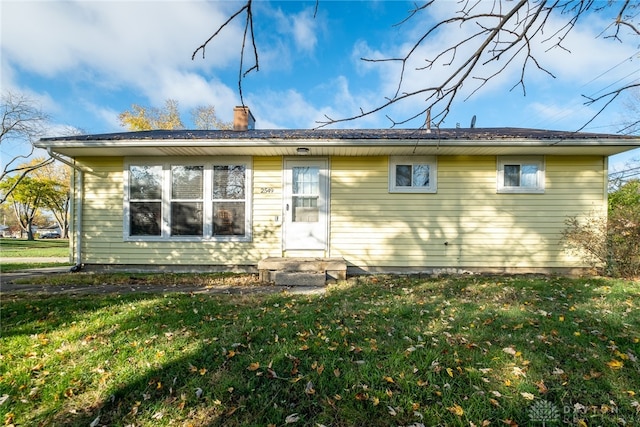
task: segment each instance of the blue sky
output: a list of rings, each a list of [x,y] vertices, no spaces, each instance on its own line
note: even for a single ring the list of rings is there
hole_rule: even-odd
[[[214,105],[221,119],[231,120],[233,107],[240,102],[237,88],[239,55],[243,20],[233,21],[206,50],[206,56],[191,60],[191,54],[244,2],[236,1],[113,1],[107,0],[57,1],[1,0],[1,89],[22,92],[35,99],[52,120],[51,136],[70,126],[86,133],[120,132],[117,115],[135,104],[161,107],[167,98],[178,100],[186,126],[190,127],[189,109],[199,105]],[[391,63],[363,63],[360,57],[395,57],[409,48],[424,28],[460,7],[457,1],[438,1],[429,14],[419,15],[397,27],[413,7],[414,1],[320,1],[317,15],[314,19],[315,1],[263,1],[255,0],[253,10],[261,71],[250,73],[243,83],[244,102],[251,108],[259,128],[314,128],[326,114],[334,118],[348,117],[379,104],[394,93],[399,69]],[[535,57],[556,76],[555,80],[530,66],[525,76],[526,97],[520,88],[509,90],[519,81],[519,67],[507,70],[466,101],[462,96],[453,106],[442,127],[469,126],[472,117],[477,115],[477,127],[525,127],[577,131],[600,107],[584,105],[583,95],[593,96],[640,79],[640,54],[636,37],[623,33],[624,43],[598,36],[606,24],[602,14],[593,14],[584,18],[565,42],[566,49],[547,49],[549,44],[540,43]],[[401,120],[424,108],[424,98],[417,97],[374,115],[338,126],[356,128],[386,128],[391,125],[385,115]],[[622,97],[583,130],[593,132],[616,133],[628,119],[628,97]],[[410,90],[442,77],[449,69],[440,64],[428,73],[411,70],[406,76],[404,90]],[[422,58],[465,32],[443,31],[432,39],[412,66],[422,65]],[[611,169],[621,169],[629,159],[640,157],[640,149],[613,159]],[[3,159],[11,155],[17,147],[1,147]],[[404,127],[419,127],[425,119],[408,122]],[[560,21],[553,15],[550,29]],[[469,93],[473,88],[470,83],[463,88]]]

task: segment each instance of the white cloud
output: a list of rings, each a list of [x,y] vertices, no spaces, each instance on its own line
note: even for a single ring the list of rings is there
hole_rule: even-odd
[[[319,22],[314,17],[310,9],[301,12],[291,18],[292,24],[291,29],[295,44],[299,50],[312,53],[316,46],[318,40],[315,33]]]
[[[230,59],[236,56],[236,40],[239,34],[238,25],[232,25],[220,34],[220,38],[208,48],[208,61],[191,62],[191,54],[223,21],[225,14],[215,4],[203,2],[110,2],[77,1],[73,2],[39,2],[27,0],[3,2],[2,48],[9,60],[32,72],[50,76],[81,65],[102,71],[105,75],[126,76],[131,79],[139,78],[159,63],[167,63],[186,68],[206,68],[226,65]]]
[[[276,30],[287,38],[291,38],[296,49],[309,55],[312,55],[318,42],[317,32],[321,26],[322,17],[314,16],[314,9],[310,7],[294,14],[286,14],[280,9],[264,12],[269,15],[277,22]]]

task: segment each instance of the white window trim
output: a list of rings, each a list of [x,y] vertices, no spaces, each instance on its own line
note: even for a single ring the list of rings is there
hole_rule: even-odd
[[[164,158],[126,158],[124,162],[123,177],[123,241],[144,242],[161,241],[180,242],[189,241],[198,242],[202,241],[225,242],[252,242],[252,201],[253,187],[252,182],[253,172],[252,157],[204,157],[197,161],[192,158],[181,158],[177,157],[168,159]],[[204,165],[203,202],[203,236],[171,236],[170,232],[171,198],[171,166],[197,166]],[[213,235],[213,193],[212,189],[213,167],[221,165],[233,165],[242,164],[246,165],[245,174],[245,236],[226,235],[217,237]],[[129,167],[133,166],[162,166],[162,219],[160,236],[130,236],[129,181]]]
[[[437,193],[437,156],[389,156],[389,177],[388,188],[390,193]],[[396,166],[399,165],[417,165],[415,164],[429,165],[429,187],[416,187],[396,186]]]
[[[544,194],[545,190],[545,172],[546,168],[544,156],[497,156],[497,193],[502,194]],[[538,185],[535,187],[524,187],[520,186],[516,187],[508,187],[504,186],[504,169],[505,165],[515,165],[519,165],[534,164],[538,166],[538,170],[536,180]]]

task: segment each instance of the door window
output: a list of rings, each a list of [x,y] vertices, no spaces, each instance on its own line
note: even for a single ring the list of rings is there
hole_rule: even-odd
[[[319,168],[314,166],[308,167],[293,167],[292,172],[293,175],[292,180],[292,222],[319,222],[319,209],[318,205],[319,191]]]

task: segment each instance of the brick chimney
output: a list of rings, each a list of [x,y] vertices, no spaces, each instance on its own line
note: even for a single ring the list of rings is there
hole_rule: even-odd
[[[234,110],[233,131],[244,131],[251,130],[255,129],[255,119],[250,111],[249,107],[245,106],[235,106]]]

